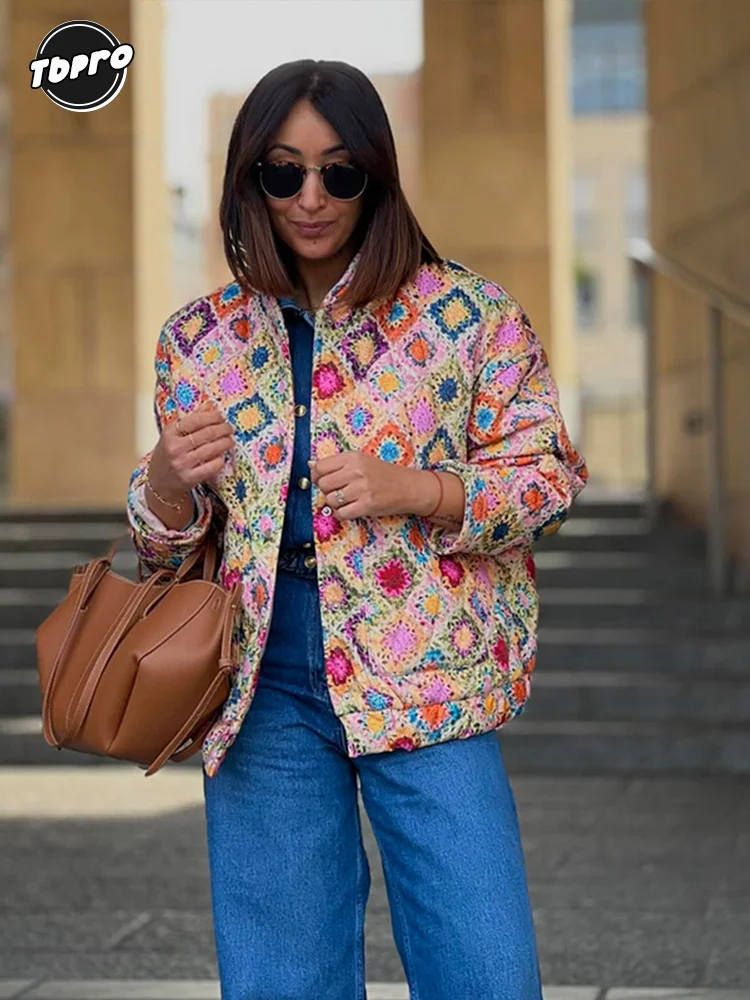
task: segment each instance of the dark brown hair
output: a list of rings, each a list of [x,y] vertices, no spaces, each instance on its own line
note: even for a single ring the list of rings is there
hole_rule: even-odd
[[[419,225],[401,189],[394,141],[387,115],[377,91],[365,74],[344,62],[307,60],[285,63],[265,75],[249,94],[236,118],[229,143],[220,210],[225,255],[233,275],[244,289],[278,296],[291,293],[297,277],[292,253],[273,231],[265,201],[256,180],[255,169],[286,117],[300,100],[307,99],[336,132],[354,160],[368,175],[362,214],[353,237],[362,254],[344,300],[352,307],[394,296],[403,282],[413,277],[422,263],[441,259]]]

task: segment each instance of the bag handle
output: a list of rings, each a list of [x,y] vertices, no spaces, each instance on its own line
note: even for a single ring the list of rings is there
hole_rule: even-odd
[[[56,657],[45,692],[42,715],[44,736],[47,742],[60,748],[51,721],[51,702],[53,692],[61,666],[77,633],[89,600],[94,591],[109,569],[109,560],[105,557],[91,561],[84,572],[73,612]]]
[[[184,559],[176,571],[176,576],[181,580],[188,574],[202,556],[203,559],[203,570],[202,579],[213,583],[215,573],[217,557],[217,545],[213,530],[210,530],[202,544],[193,552]],[[107,554],[107,558],[111,561],[116,551],[123,539],[130,537],[126,534],[113,542]],[[140,558],[137,564],[137,577],[138,583],[144,583]]]
[[[175,574],[177,580],[182,581],[202,557],[203,559],[203,571],[202,578],[208,582],[213,582],[216,567],[217,551],[217,546],[213,531],[209,532],[203,544],[183,560]]]

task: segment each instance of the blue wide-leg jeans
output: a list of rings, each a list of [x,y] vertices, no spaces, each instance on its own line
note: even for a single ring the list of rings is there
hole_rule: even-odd
[[[214,779],[203,775],[214,925],[223,1000],[365,1000],[364,921],[371,876],[363,845],[357,796],[358,788],[378,844],[386,882],[393,934],[413,1000],[541,1000],[539,966],[515,803],[504,768],[497,736],[494,732],[423,748],[347,757],[342,726],[334,714],[326,685],[316,576],[279,569],[270,634],[261,665],[258,690],[240,731]]]

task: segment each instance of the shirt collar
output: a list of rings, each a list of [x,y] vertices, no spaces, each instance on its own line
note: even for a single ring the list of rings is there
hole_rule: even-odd
[[[351,318],[352,312],[348,307],[341,306],[340,300],[351,283],[362,255],[363,250],[359,249],[340,278],[328,292],[321,303],[321,309],[328,310],[334,316],[337,326]],[[283,296],[278,298],[278,302],[282,310],[287,308],[292,309],[314,326],[314,314],[306,312],[290,297]]]
[[[282,296],[278,299],[281,310],[290,310],[294,312],[314,327],[314,314],[302,308],[293,298],[286,296]]]

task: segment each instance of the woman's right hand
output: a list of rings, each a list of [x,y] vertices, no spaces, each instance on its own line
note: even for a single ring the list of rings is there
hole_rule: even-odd
[[[149,478],[154,490],[167,500],[176,503],[200,483],[214,478],[222,469],[225,453],[231,449],[234,443],[232,426],[226,421],[213,402],[207,400],[194,411],[164,425],[158,442],[153,451],[149,466]]]

